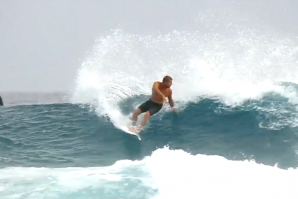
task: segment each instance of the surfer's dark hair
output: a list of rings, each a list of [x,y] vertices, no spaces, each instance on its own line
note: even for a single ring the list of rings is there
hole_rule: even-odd
[[[171,77],[167,75],[168,76],[164,76],[163,81],[163,82],[167,82],[172,80],[172,77]]]

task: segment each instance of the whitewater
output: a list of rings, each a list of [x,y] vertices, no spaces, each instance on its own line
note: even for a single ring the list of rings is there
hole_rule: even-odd
[[[108,167],[94,167],[84,168],[80,167],[51,169],[49,168],[29,168],[23,169],[17,168],[13,168],[2,169],[0,179],[1,185],[1,195],[5,198],[199,198],[280,198],[293,198],[297,197],[297,191],[296,186],[298,173],[297,170],[282,170],[275,167],[271,167],[247,161],[229,161],[222,157],[199,155],[193,156],[181,150],[170,150],[165,148],[154,151],[152,155],[140,161],[133,161],[125,160],[119,161]]]

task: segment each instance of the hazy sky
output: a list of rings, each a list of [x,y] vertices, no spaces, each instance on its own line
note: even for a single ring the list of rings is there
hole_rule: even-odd
[[[227,7],[231,12],[236,12],[238,17],[245,16],[249,24],[261,27],[268,27],[277,32],[297,36],[298,4],[296,0],[261,1],[239,0],[234,1],[224,0],[219,1],[211,0],[145,0],[141,1],[131,0],[0,0],[0,93],[4,91],[66,91],[73,85],[76,71],[86,56],[86,52],[92,49],[95,39],[106,31],[119,28],[127,32],[139,34],[147,34],[159,31],[163,33],[170,32],[174,29],[179,30],[201,30],[196,24],[196,20],[199,14],[207,10],[212,10],[216,9],[225,12]]]

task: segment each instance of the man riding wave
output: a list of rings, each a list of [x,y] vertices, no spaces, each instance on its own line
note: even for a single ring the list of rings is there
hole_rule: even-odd
[[[168,76],[165,76],[162,82],[156,81],[153,85],[151,98],[142,104],[137,108],[133,114],[132,118],[133,122],[133,125],[135,125],[137,121],[140,114],[145,112],[144,118],[139,127],[138,126],[137,134],[144,127],[150,117],[160,111],[167,99],[168,97],[168,101],[174,112],[178,112],[177,111],[174,107],[174,103],[172,97],[172,91],[170,87],[172,86],[172,77]]]

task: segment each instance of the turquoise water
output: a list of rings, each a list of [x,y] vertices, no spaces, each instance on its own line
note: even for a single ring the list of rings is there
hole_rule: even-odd
[[[297,153],[298,145],[297,128],[285,126],[278,129],[259,128],[259,124],[268,120],[264,113],[255,108],[274,103],[278,106],[284,103],[282,98],[274,102],[275,98],[268,96],[257,102],[251,102],[237,108],[229,108],[218,102],[206,99],[196,103],[190,103],[176,115],[165,109],[150,120],[147,128],[142,133],[142,141],[118,129],[105,117],[100,117],[89,107],[73,104],[21,105],[1,108],[0,145],[1,149],[0,192],[3,198],[170,198],[178,198],[189,194],[188,198],[195,198],[200,195],[215,198],[223,195],[237,198],[240,193],[252,197],[257,197],[256,189],[262,190],[262,196],[295,198],[297,191],[295,187],[298,174],[297,167],[298,163]],[[272,115],[270,121],[275,122],[281,121],[280,117]],[[247,189],[255,190],[249,193]]]

